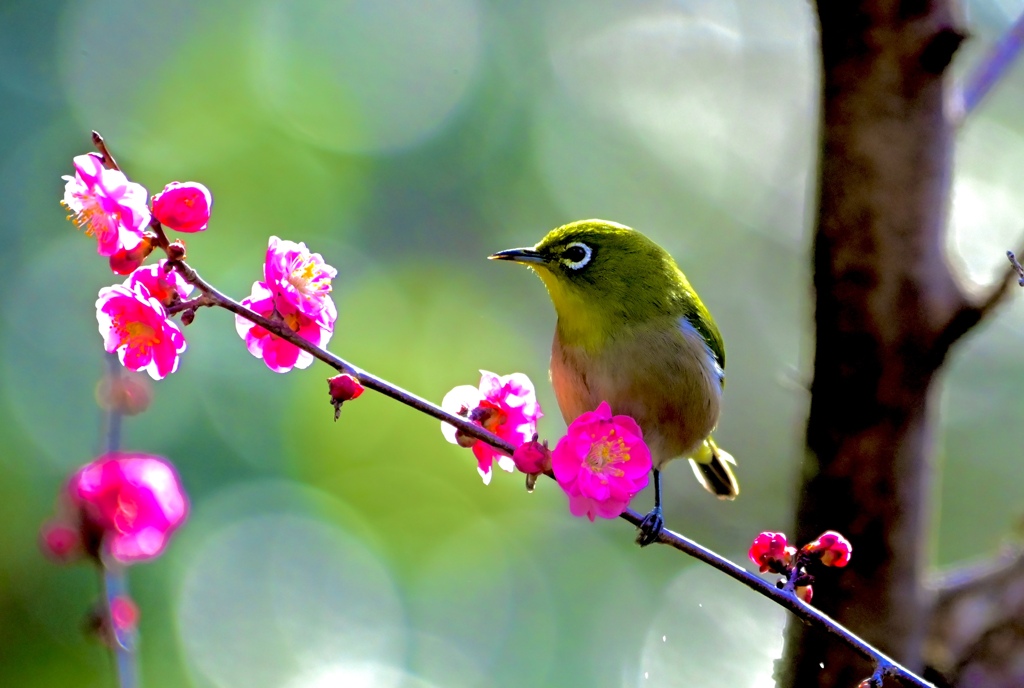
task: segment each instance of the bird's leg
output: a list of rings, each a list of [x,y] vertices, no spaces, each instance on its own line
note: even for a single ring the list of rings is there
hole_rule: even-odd
[[[662,499],[661,480],[660,470],[653,468],[654,494],[654,507],[646,516],[640,525],[636,541],[641,547],[648,546],[656,541],[664,527],[664,522],[661,503]]]

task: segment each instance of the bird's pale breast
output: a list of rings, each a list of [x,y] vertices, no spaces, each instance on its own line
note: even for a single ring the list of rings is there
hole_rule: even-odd
[[[550,371],[553,388],[564,419],[568,423],[584,412],[592,411],[603,401],[607,401],[615,414],[624,414],[633,417],[641,427],[657,469],[670,459],[691,454],[713,430],[719,417],[722,388],[722,371],[703,339],[688,322],[683,319],[677,322],[650,322],[626,329],[595,353],[578,346],[563,345],[557,330],[553,344]]]

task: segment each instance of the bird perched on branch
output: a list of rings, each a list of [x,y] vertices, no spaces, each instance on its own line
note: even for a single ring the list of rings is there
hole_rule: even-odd
[[[489,256],[530,266],[544,282],[558,315],[550,365],[551,382],[566,424],[607,400],[614,413],[632,416],[640,426],[653,459],[655,506],[641,524],[637,540],[643,547],[654,542],[664,526],[660,472],[675,457],[687,457],[699,482],[710,492],[723,499],[734,499],[740,490],[732,469],[733,457],[718,448],[710,435],[719,419],[724,381],[724,345],[714,320],[670,255],[653,241],[631,228],[601,220],[585,220],[553,229],[534,247],[505,250]]]

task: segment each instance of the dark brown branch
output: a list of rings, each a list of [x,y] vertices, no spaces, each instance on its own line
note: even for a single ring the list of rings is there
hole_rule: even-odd
[[[1019,622],[1024,616],[1024,549],[1012,548],[987,561],[957,568],[941,574],[934,583],[936,599],[926,650],[927,665],[953,683],[958,682],[966,668],[976,663],[984,663],[989,641],[1003,630]]]

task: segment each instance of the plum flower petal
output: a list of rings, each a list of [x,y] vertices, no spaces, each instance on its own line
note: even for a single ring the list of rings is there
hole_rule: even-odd
[[[142,454],[113,452],[102,456],[83,467],[72,478],[68,487],[68,495],[71,503],[79,512],[85,532],[96,533],[111,556],[125,564],[154,558],[162,553],[172,532],[184,522],[188,509],[187,499],[174,469],[163,458]]]
[[[141,267],[133,271],[123,285],[132,290],[138,285],[142,285],[152,297],[156,298],[162,305],[169,306],[180,300],[187,299],[193,289],[193,285],[187,283],[181,275],[175,270],[168,271],[166,267],[167,259],[161,259],[158,264]]]
[[[595,411],[582,414],[570,424],[566,434],[552,452],[551,467],[559,484],[569,497],[570,511],[577,516],[587,516],[592,522],[596,517],[615,518],[625,510],[633,497],[647,485],[652,464],[650,452],[643,440],[642,433],[636,422],[628,416],[613,416],[608,402],[602,402]]]
[[[150,212],[147,203],[148,194],[143,186],[129,181],[121,171],[104,168],[101,156],[94,154],[88,154],[74,157],[75,175],[62,177],[66,182],[62,204],[72,213],[68,216],[89,235],[97,239],[97,250],[100,255],[112,256],[120,250],[131,251],[142,242],[144,230],[150,220]]]
[[[532,382],[527,376],[521,373],[499,376],[492,372],[481,370],[481,380],[478,388],[466,385],[453,388],[442,401],[442,408],[456,415],[462,415],[487,430],[517,447],[531,440],[536,434],[537,421],[543,416]],[[442,432],[447,441],[464,446],[471,446],[478,463],[478,472],[485,484],[489,484],[492,474],[492,466],[496,459],[501,469],[512,473],[516,464],[513,459],[487,444],[464,436],[448,423],[442,422]]]
[[[179,182],[175,181],[166,185],[164,189],[152,198],[152,213],[162,225],[175,231],[186,233],[192,233],[206,230],[210,218],[213,200],[210,191],[203,185],[197,182]]]
[[[160,380],[177,370],[181,354],[186,348],[186,341],[178,326],[168,318],[166,310],[157,299],[150,295],[144,286],[138,285],[131,289],[124,285],[115,285],[100,290],[96,303],[99,331],[104,341],[104,348],[109,353],[117,352],[120,361],[127,369],[146,372],[155,380]]]
[[[274,372],[285,373],[294,368],[305,369],[315,360],[312,355],[241,316],[236,316],[236,330],[252,355],[262,360]],[[325,346],[330,339],[334,324],[333,319],[326,323],[311,318],[296,310],[287,308],[285,304],[275,299],[275,295],[264,282],[255,282],[251,295],[242,301],[242,305],[269,319],[280,315],[284,323],[301,337],[317,346]]]
[[[281,303],[311,318],[334,321],[337,315],[334,303],[330,296],[333,278],[337,275],[336,269],[326,264],[319,253],[311,253],[304,243],[296,243],[271,236],[264,265],[265,283]]]

